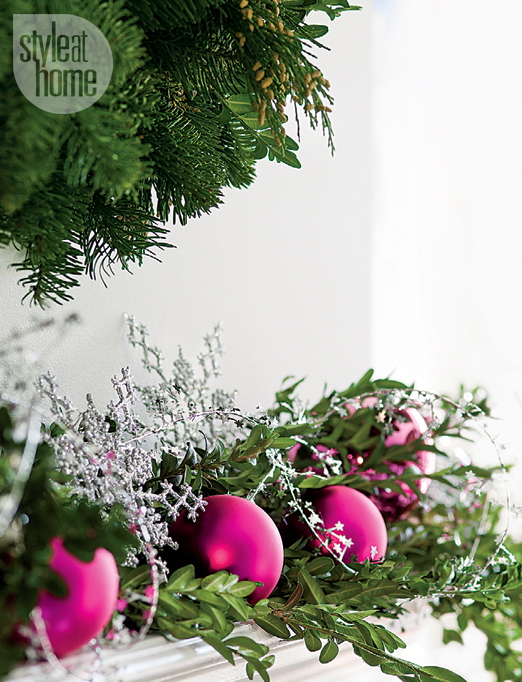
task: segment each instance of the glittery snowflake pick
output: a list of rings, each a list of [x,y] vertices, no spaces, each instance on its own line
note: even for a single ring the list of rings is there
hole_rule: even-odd
[[[181,476],[161,479],[165,464],[170,470],[182,467],[189,442],[196,458],[195,447],[202,446],[206,448],[215,440],[232,443],[244,434],[243,424],[256,421],[252,415],[240,413],[234,402],[234,395],[209,386],[210,381],[219,374],[219,359],[222,353],[221,327],[217,326],[204,340],[204,351],[198,356],[196,368],[186,359],[181,349],[173,365],[171,376],[167,376],[161,351],[148,342],[148,329],[127,317],[130,343],[141,349],[143,366],[159,382],[137,387],[128,368],[122,369],[121,376],[111,380],[117,397],[103,409],[97,408],[91,395],[87,395],[87,408],[81,411],[62,393],[55,377],[48,374],[38,378],[38,389],[60,430],[45,436],[55,450],[57,466],[73,478],[72,493],[108,508],[118,504],[125,509],[140,543],[138,548],[129,550],[127,565],[137,565],[139,553],[146,553],[149,545],[157,549],[176,546],[169,533],[169,526],[184,509],[193,520],[204,510],[204,500],[186,484],[181,485]]]

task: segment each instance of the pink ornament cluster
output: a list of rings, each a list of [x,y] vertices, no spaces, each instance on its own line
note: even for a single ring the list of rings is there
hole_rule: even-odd
[[[418,494],[404,481],[396,481],[402,492],[380,486],[377,491],[369,496],[387,521],[392,522],[406,516],[419,502]],[[397,418],[393,422],[393,432],[385,438],[384,445],[388,448],[406,444],[420,438],[429,431],[428,425],[418,410],[412,407],[397,411]],[[431,480],[421,474],[432,474],[435,470],[436,458],[434,452],[423,450],[415,452],[414,461],[385,461],[390,473],[400,476],[408,468],[418,471],[419,477],[414,483],[424,495],[430,486]],[[378,472],[371,468],[360,469],[371,452],[355,455],[348,453],[347,458],[351,465],[347,475],[358,473],[367,480],[384,481],[389,477],[386,472]],[[337,458],[340,452],[333,448],[328,448],[320,444],[315,447],[317,453],[312,454],[311,458],[317,461],[317,465],[309,468],[310,472],[320,474],[324,472],[322,463],[328,458]],[[347,403],[346,407],[350,417],[354,415],[359,407],[373,407],[378,400],[374,397],[367,397],[360,403]],[[301,445],[298,444],[289,450],[289,460],[297,465],[297,461]],[[429,444],[429,436],[425,436],[425,443]]]

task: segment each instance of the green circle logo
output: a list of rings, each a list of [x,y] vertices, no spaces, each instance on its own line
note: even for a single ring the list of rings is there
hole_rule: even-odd
[[[92,105],[102,96],[109,84],[112,75],[113,61],[110,45],[100,30],[84,18],[67,14],[13,14],[13,68],[16,81],[24,96],[42,110],[58,114],[67,114],[80,111]]]

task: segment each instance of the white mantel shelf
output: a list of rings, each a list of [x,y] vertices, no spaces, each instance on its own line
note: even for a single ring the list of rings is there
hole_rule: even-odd
[[[159,636],[151,636],[129,648],[103,649],[101,675],[96,677],[96,682],[197,682],[247,682],[245,665],[239,657],[235,666],[230,665],[211,647],[198,638],[170,642]],[[325,665],[318,663],[318,652],[312,653],[307,651],[302,641],[286,642],[270,635],[253,624],[238,624],[234,634],[248,636],[261,643],[267,644],[275,658],[275,664],[269,671],[271,682],[393,682],[394,678],[384,674],[377,668],[371,668],[355,655],[348,644],[341,645],[339,656],[333,661]],[[483,670],[480,633],[465,632],[465,647],[455,644],[443,645],[441,641],[441,625],[431,617],[418,621],[401,636],[408,645],[408,649],[396,652],[398,656],[425,665],[438,665],[450,668],[471,682],[491,682],[492,676]],[[56,670],[46,663],[21,665],[7,677],[5,682],[75,682],[77,678],[62,670]],[[61,661],[70,671],[85,679],[93,669],[94,654],[87,652],[67,657]],[[254,681],[260,682],[261,678],[256,674]]]
[[[246,681],[245,665],[239,657],[236,665],[232,666],[211,647],[198,638],[170,643],[160,636],[151,636],[129,648],[115,649],[104,649],[102,656],[102,669],[108,682],[212,682],[233,682]],[[347,680],[346,673],[355,674],[354,680],[372,680],[380,677],[362,677],[368,667],[356,657],[348,645],[343,646],[338,657],[326,666],[318,662],[318,653],[307,652],[302,641],[288,642],[277,639],[254,625],[246,623],[238,626],[233,634],[248,636],[269,646],[277,661],[269,671],[272,682],[289,682],[293,680]],[[71,682],[75,679],[62,670],[55,670],[48,663],[22,665],[11,673],[6,682]],[[91,670],[94,657],[91,652],[66,657],[62,662],[71,672],[76,671],[79,676]],[[261,679],[256,673],[255,680]]]

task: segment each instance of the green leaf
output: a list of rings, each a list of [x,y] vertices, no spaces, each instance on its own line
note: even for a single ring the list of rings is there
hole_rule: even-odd
[[[217,631],[221,634],[224,632],[230,631],[230,626],[234,627],[226,618],[223,612],[219,609],[207,603],[202,602],[201,607],[202,612],[207,614],[212,619],[213,627]]]
[[[370,616],[375,614],[377,612],[374,610],[366,610],[364,611],[359,611],[343,612],[342,615],[345,620],[353,623],[364,619]]]
[[[270,160],[274,159],[279,162],[282,162],[289,166],[297,169],[301,169],[301,164],[294,152],[290,151],[289,147],[289,143],[296,145],[295,141],[288,137],[285,138],[286,150],[282,147],[278,147],[272,134],[270,131],[262,131],[259,135],[262,140],[264,141],[268,148],[268,155]]]
[[[335,659],[339,652],[339,646],[330,638],[323,647],[319,656],[319,661],[325,664]]]
[[[150,581],[150,565],[143,565],[138,567],[130,569],[121,570],[121,576],[120,589],[123,590],[139,586],[142,582]]]
[[[198,634],[196,630],[182,624],[178,622],[172,622],[163,618],[157,618],[160,628],[168,632],[178,639],[185,639],[194,637]]]
[[[306,570],[303,569],[298,572],[298,581],[304,586],[304,595],[306,599],[314,604],[321,604],[326,602],[326,596],[315,578]]]
[[[380,635],[387,650],[392,652],[399,648],[406,649],[406,643],[394,633],[390,631],[383,627],[380,631],[379,629]]]
[[[303,595],[304,589],[301,583],[298,583],[296,588],[285,604],[282,608],[284,610],[290,610],[294,608],[298,604],[301,599]]]
[[[237,575],[233,574],[228,574],[224,585],[221,591],[230,591],[231,588],[239,582],[239,579]]]
[[[233,665],[235,665],[235,661],[233,651],[221,640],[215,637],[208,635],[203,634],[202,639],[211,646],[223,656],[227,661]]]
[[[228,606],[230,616],[241,621],[245,621],[252,617],[253,610],[251,606],[242,598],[233,595],[228,593],[222,593],[221,598],[225,601]]]
[[[326,556],[322,556],[314,559],[306,564],[306,570],[313,576],[323,576],[330,573],[335,566],[335,561],[331,558]]]
[[[238,597],[245,597],[249,595],[257,588],[260,583],[249,581],[240,581],[230,586],[226,591],[229,594]]]
[[[190,600],[176,597],[169,594],[164,590],[160,590],[158,601],[160,607],[164,609],[167,615],[176,619],[192,619],[197,618],[199,614],[199,610],[196,604]]]
[[[297,34],[305,38],[310,39],[317,39],[327,34],[329,30],[327,26],[321,25],[306,25],[301,27]]]
[[[373,667],[380,665],[386,660],[381,657],[382,656],[376,655],[377,649],[375,652],[363,647],[353,644],[354,653],[359,656],[369,665]]]
[[[463,631],[467,628],[469,620],[467,614],[463,611],[457,615],[457,623],[461,631]]]
[[[199,589],[194,591],[194,596],[202,602],[206,602],[210,604],[219,608],[223,608],[226,604],[226,603],[223,597],[216,594],[207,590]]]
[[[280,437],[275,440],[272,445],[276,448],[283,449],[291,448],[292,446],[296,444],[296,442],[294,439],[285,437]]]
[[[263,617],[254,617],[255,622],[264,630],[273,635],[283,639],[287,639],[292,635],[283,620],[271,614],[268,615]]]
[[[458,631],[451,629],[444,629],[442,639],[444,644],[448,644],[450,642],[454,641],[463,644],[463,640],[462,637]]]
[[[269,647],[255,641],[248,637],[242,636],[234,636],[224,640],[228,647],[229,646],[238,647],[238,651],[241,653],[251,653],[260,658],[269,652]]]
[[[317,651],[322,648],[322,644],[320,638],[315,635],[310,629],[306,629],[304,633],[304,641],[306,646],[309,651]]]
[[[329,594],[326,599],[327,603],[338,603],[350,601],[361,603],[365,600],[372,601],[380,597],[388,597],[393,596],[398,598],[407,596],[407,591],[398,583],[382,578],[384,579],[371,579],[364,585],[359,584],[354,582],[353,584],[333,594]]]
[[[436,666],[421,667],[422,672],[427,674],[424,678],[426,682],[467,682],[464,678],[455,672]]]
[[[225,571],[221,571],[209,575],[202,579],[201,584],[201,588],[215,592],[221,591],[225,587],[229,574]]]
[[[297,143],[287,136],[283,146],[279,147],[269,126],[265,126],[261,127],[258,120],[258,114],[253,110],[250,95],[246,93],[242,93],[221,101],[230,109],[235,118],[245,129],[249,131],[258,144],[256,148],[256,154],[260,159],[266,154],[265,149],[268,151],[269,160],[276,160],[294,168],[301,168],[301,164],[293,151],[298,149]],[[261,425],[257,425],[253,430],[257,429]],[[246,447],[250,447],[250,442]]]
[[[246,667],[250,666],[260,675],[264,682],[270,682],[269,676],[266,670],[266,667],[270,667],[264,664],[264,661],[261,661],[254,657],[250,656],[242,656],[248,662]],[[253,679],[253,675],[250,677],[249,675],[249,679]]]
[[[249,95],[245,93],[240,93],[232,96],[227,99],[225,105],[233,112],[237,114],[243,115],[249,112],[256,113],[253,112],[251,99]]]

